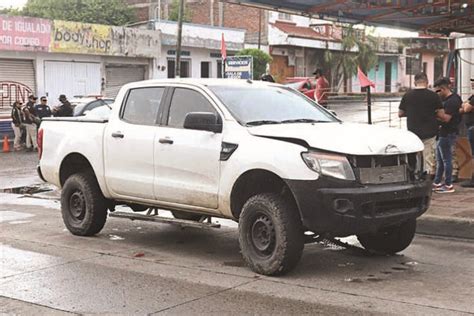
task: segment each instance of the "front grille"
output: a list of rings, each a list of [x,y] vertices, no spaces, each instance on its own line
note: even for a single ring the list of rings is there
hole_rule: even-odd
[[[383,156],[349,156],[348,158],[359,182],[363,184],[376,184],[399,183],[403,183],[414,179],[415,171],[417,162],[416,153],[410,154],[393,155]]]

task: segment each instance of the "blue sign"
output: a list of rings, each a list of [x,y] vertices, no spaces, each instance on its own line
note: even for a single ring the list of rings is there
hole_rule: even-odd
[[[235,79],[253,79],[253,56],[232,56],[226,58],[225,61],[224,78]]]

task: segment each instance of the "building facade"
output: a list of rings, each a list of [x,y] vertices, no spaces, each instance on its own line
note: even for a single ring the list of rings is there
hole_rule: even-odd
[[[129,82],[153,78],[157,70],[157,65],[161,51],[161,37],[159,31],[152,31],[103,25],[0,15],[0,108],[8,108],[16,100],[26,102],[29,94],[48,96],[51,105],[56,105],[59,94],[65,94],[70,97],[77,95],[103,95],[114,98],[122,84]]]

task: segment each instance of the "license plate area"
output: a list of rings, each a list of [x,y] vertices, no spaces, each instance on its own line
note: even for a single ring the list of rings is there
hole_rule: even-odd
[[[407,172],[406,165],[402,165],[398,166],[377,167],[371,168],[358,168],[358,176],[361,184],[378,184],[399,183],[407,181]]]

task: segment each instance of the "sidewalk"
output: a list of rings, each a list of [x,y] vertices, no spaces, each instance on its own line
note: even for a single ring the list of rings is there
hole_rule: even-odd
[[[422,216],[418,220],[417,232],[422,234],[463,238],[474,239],[474,188],[462,188],[459,184],[455,184],[456,193],[445,194],[433,193],[432,198],[431,205],[427,212]]]
[[[461,188],[459,184],[455,184],[456,193],[444,194],[433,193],[431,205],[429,209],[424,215],[419,218],[418,223],[417,232],[422,234],[451,237],[474,239],[474,188]],[[0,153],[0,192],[8,188],[14,188],[24,186],[28,186],[42,183],[36,173],[36,166],[38,162],[37,153],[25,152],[11,152],[9,153]],[[47,197],[57,197],[57,192],[41,195]]]

